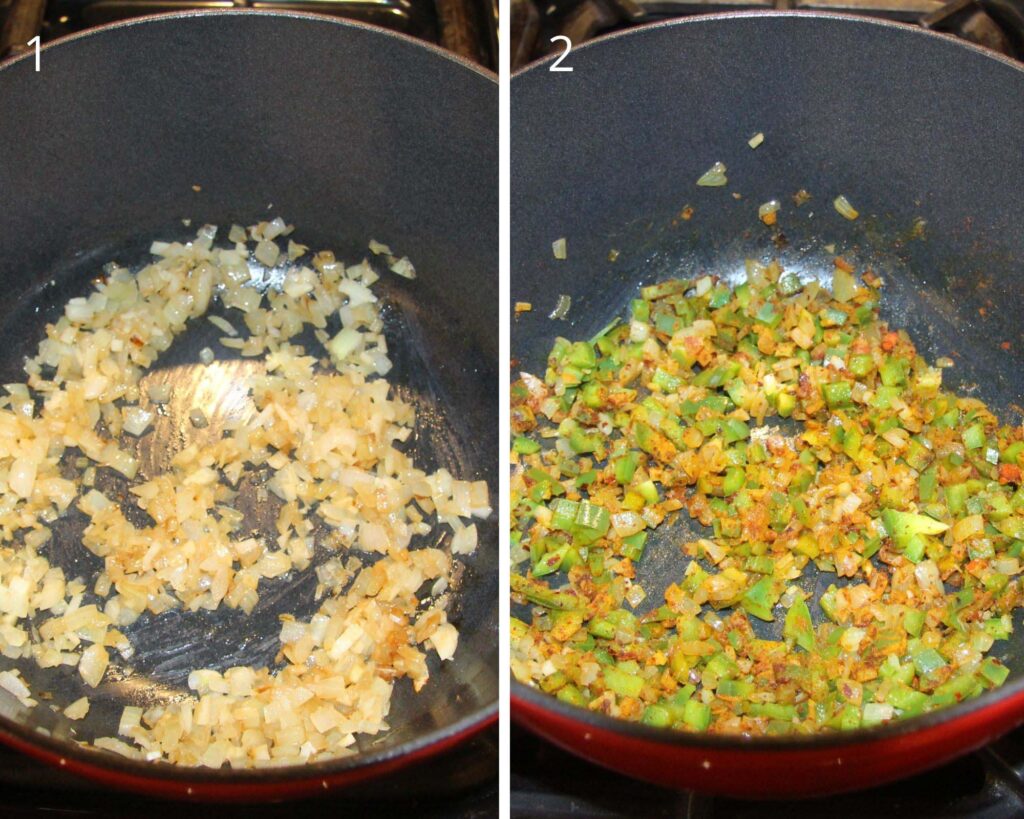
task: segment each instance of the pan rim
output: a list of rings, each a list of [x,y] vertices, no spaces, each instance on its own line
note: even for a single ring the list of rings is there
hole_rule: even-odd
[[[494,697],[480,708],[448,724],[430,730],[392,747],[304,764],[256,768],[219,768],[189,767],[166,762],[134,759],[46,735],[33,727],[0,714],[0,743],[69,771],[136,790],[161,783],[159,795],[244,801],[256,801],[279,792],[294,796],[306,792],[324,792],[330,782],[343,786],[347,780],[364,781],[435,755],[493,725],[499,717],[500,678],[496,680]],[[460,67],[498,87],[498,75],[489,69],[431,43],[375,25],[312,12],[241,8],[225,9],[205,9],[143,15],[132,19],[103,24],[41,45],[40,53],[56,48],[70,47],[91,37],[130,27],[157,25],[204,18],[236,16],[289,19],[388,36]],[[27,60],[35,59],[30,51],[0,63],[0,77]]]
[[[188,19],[235,16],[292,19],[370,32],[396,39],[466,69],[498,86],[499,75],[488,68],[427,41],[377,25],[314,12],[251,8],[221,8],[217,9],[198,9],[142,15],[128,19],[101,24],[89,29],[64,36],[56,40],[44,43],[40,47],[41,54],[51,49],[73,44],[110,31],[141,25],[145,26]],[[30,51],[5,60],[0,60],[0,73],[26,61],[34,59],[34,53]]]
[[[702,734],[652,726],[616,718],[565,703],[512,678],[510,698],[513,711],[525,704],[575,723],[661,745],[717,750],[761,752],[766,751],[820,751],[843,748],[868,742],[893,740],[966,719],[1024,693],[1024,675],[1005,686],[990,690],[972,699],[917,716],[897,720],[869,728],[776,736],[749,736],[730,734]],[[1007,732],[1024,720],[1024,708],[1021,708],[1020,720],[1004,725]]]
[[[691,15],[686,17],[652,22],[604,34],[572,48],[574,54],[608,42],[639,35],[650,30],[673,28],[739,19],[786,19],[835,20],[850,24],[874,25],[880,28],[911,32],[951,45],[959,46],[1024,73],[1024,63],[984,46],[958,38],[954,35],[930,29],[925,29],[906,22],[882,18],[866,17],[847,12],[795,9],[789,10],[767,9],[750,9],[738,11],[726,11]],[[510,82],[539,70],[565,55],[555,53],[537,59],[513,71],[510,77]]]
[[[894,740],[969,719],[1024,694],[1024,674],[999,688],[989,690],[977,697],[935,711],[869,728],[798,735],[772,736],[752,736],[696,733],[655,727],[613,717],[565,703],[515,679],[510,675],[510,702],[513,715],[529,708],[553,715],[583,728],[588,727],[663,746],[702,750],[757,753],[766,751],[817,752],[844,748],[869,742]],[[573,48],[573,53],[657,29],[675,28],[740,19],[778,19],[832,20],[847,24],[862,24],[929,37],[938,42],[961,47],[1016,70],[1024,80],[1024,64],[983,46],[961,40],[952,35],[893,20],[870,18],[842,12],[799,10],[746,10],[709,13],[651,23],[603,35]],[[511,73],[513,95],[516,80],[540,71],[562,55],[555,54],[538,59]],[[998,733],[1008,731],[1024,720],[1023,705],[1017,720],[1007,722]]]

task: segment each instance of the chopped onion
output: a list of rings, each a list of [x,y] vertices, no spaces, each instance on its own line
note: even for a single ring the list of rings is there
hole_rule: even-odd
[[[127,433],[137,437],[142,435],[147,430],[151,423],[154,416],[153,412],[149,411],[137,406],[128,406],[123,408],[122,412],[123,418],[123,428]]]
[[[28,498],[32,493],[36,480],[38,464],[32,459],[23,457],[13,460],[8,477],[8,485],[11,491],[22,498]]]
[[[416,272],[414,266],[407,257],[403,257],[390,265],[389,269],[397,275],[410,280],[416,278]]]
[[[558,260],[563,260],[567,259],[567,239],[563,237],[556,240],[552,243],[552,250],[554,258]]]
[[[90,702],[88,698],[83,696],[64,709],[63,713],[68,719],[76,721],[82,719],[88,714],[90,707]]]
[[[227,335],[233,337],[238,336],[238,330],[227,320],[222,317],[214,315],[208,315],[207,317],[208,321]]]
[[[86,686],[102,685],[113,651],[128,662],[136,650],[122,630],[146,615],[230,608],[251,615],[264,589],[263,580],[305,570],[315,571],[320,608],[306,621],[284,620],[277,668],[192,669],[189,680],[195,695],[124,709],[118,731],[137,745],[102,736],[92,746],[128,756],[191,765],[247,767],[311,762],[345,753],[359,734],[378,734],[385,729],[393,687],[405,676],[416,691],[429,680],[428,650],[451,660],[459,638],[445,611],[457,556],[476,550],[479,529],[467,519],[491,516],[486,481],[461,481],[442,468],[427,475],[401,447],[415,432],[415,412],[382,377],[392,368],[376,295],[369,288],[379,277],[367,262],[346,267],[327,251],[313,256],[308,267],[291,267],[267,289],[252,287],[246,239],[258,242],[257,258],[268,265],[280,257],[274,239],[292,230],[277,218],[228,235],[236,247],[215,248],[216,227],[204,225],[193,242],[155,242],[152,249],[159,258],[136,273],[109,264],[89,297],[72,300],[25,365],[28,383],[8,385],[0,420],[8,458],[0,467],[0,521],[17,538],[0,558],[0,647],[11,660],[33,659],[43,668],[75,664]],[[266,355],[265,367],[242,379],[253,414],[233,419],[215,440],[171,445],[163,471],[136,480],[140,461],[119,435],[143,435],[157,414],[139,399],[162,405],[171,399],[170,383],[141,383],[148,369],[216,298],[245,314],[246,339],[225,318],[207,316],[224,334],[221,342],[247,356]],[[104,564],[92,577],[69,579],[46,559],[52,524],[74,504],[87,519],[80,542]],[[264,467],[271,479],[255,488],[255,504],[267,504],[269,491],[279,499],[269,531],[248,534],[236,497],[243,474]],[[187,418],[196,429],[209,424],[203,407],[219,405],[223,397],[205,392],[224,373],[208,372]],[[306,328],[345,364],[328,371],[296,341]],[[98,466],[118,471],[131,482],[108,497],[93,488]],[[450,550],[429,546],[435,520],[453,529]],[[0,685],[28,700],[29,688],[14,672],[0,672]],[[90,703],[84,696],[64,709],[69,719],[84,719]],[[339,556],[312,567],[319,548],[336,549]],[[343,328],[332,340],[326,331],[336,312]],[[357,548],[379,552],[365,567]],[[211,365],[214,351],[204,347],[198,360]],[[405,259],[396,271],[412,276],[414,267]],[[289,241],[289,258],[307,249]],[[436,595],[424,611],[424,588]],[[321,541],[320,522],[331,530]]]
[[[555,307],[549,315],[549,319],[566,319],[572,303],[571,297],[565,294],[560,294]]]
[[[858,218],[859,212],[855,209],[844,195],[838,195],[835,199],[833,204],[836,210],[847,219],[852,221]]]
[[[268,240],[262,240],[258,242],[253,255],[255,259],[262,264],[269,268],[275,267],[280,257],[280,248],[276,242]]]
[[[87,685],[95,688],[101,682],[109,663],[109,655],[102,645],[95,644],[88,647],[82,654],[78,666],[80,675]]]
[[[748,144],[751,149],[755,149],[763,143],[764,139],[764,134],[761,132],[759,132],[754,135],[748,140]]]

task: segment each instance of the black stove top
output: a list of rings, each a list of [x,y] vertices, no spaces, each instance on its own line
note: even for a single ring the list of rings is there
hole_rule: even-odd
[[[788,819],[795,816],[835,819],[886,819],[976,817],[983,819],[1006,819],[1024,816],[1024,728],[978,752],[921,775],[869,790],[828,798],[798,801],[739,801],[665,789],[607,771],[556,748],[515,725],[511,732],[512,751],[510,812],[512,819],[560,819],[564,817],[587,817],[591,819],[685,819]]]
[[[373,24],[435,44],[492,70],[497,71],[497,0],[0,0],[0,60],[28,49],[27,42],[38,34],[44,44],[70,34],[104,24],[146,15],[195,9],[206,10],[245,8],[318,13]]]
[[[422,819],[488,819],[498,815],[498,730],[495,725],[444,754],[386,778],[358,785],[323,798],[274,804],[236,806],[183,804],[116,791],[41,763],[0,745],[0,816],[4,819],[64,819],[122,819],[144,815],[148,819],[180,819],[186,813],[189,819],[290,819],[311,815],[366,817],[381,815]]]
[[[601,35],[647,23],[704,13],[746,10],[791,10],[844,12],[901,21],[948,33],[1019,59],[1024,59],[1024,4],[1019,0],[542,0],[511,0],[511,57],[513,70],[564,48],[564,43],[550,41],[555,36],[568,36],[574,47]]]

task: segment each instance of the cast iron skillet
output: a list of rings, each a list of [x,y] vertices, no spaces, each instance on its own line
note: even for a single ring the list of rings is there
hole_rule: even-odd
[[[1024,71],[1020,65],[944,37],[889,23],[835,15],[754,13],[705,17],[629,31],[571,51],[572,73],[550,73],[546,62],[526,68],[512,80],[512,300],[533,302],[535,310],[512,321],[511,348],[518,369],[540,373],[555,335],[586,339],[621,312],[640,284],[698,271],[738,273],[746,258],[780,258],[789,269],[828,275],[836,253],[886,276],[884,316],[907,330],[929,358],[953,354],[957,365],[946,373],[946,383],[987,400],[1008,422],[1021,422],[1022,343],[1019,307],[1024,298]],[[512,686],[513,716],[552,741],[603,765],[662,784],[746,796],[797,796],[842,791],[900,777],[967,752],[1024,720],[1024,632],[1019,630],[997,653],[1013,670],[1005,687],[954,708],[877,729],[799,739],[744,739],[676,733],[626,723],[569,706],[517,683]],[[685,570],[674,544],[693,537],[693,524],[680,523],[650,543],[638,572],[650,607]],[[697,188],[695,180],[719,159],[728,166],[728,188]],[[782,240],[757,221],[757,205],[777,197]],[[842,192],[863,214],[855,223],[839,217],[831,201]],[[567,323],[547,318],[560,292],[574,299]],[[550,242],[563,235],[568,241],[568,261],[554,262]],[[798,210],[789,197],[802,187],[815,197]],[[807,576],[807,588],[819,593],[834,578]],[[746,140],[760,130],[766,141],[753,151]],[[925,219],[924,239],[914,239],[916,219]],[[688,203],[696,211],[689,222],[678,217]]]
[[[205,222],[227,227],[280,215],[297,226],[297,240],[358,262],[372,236],[415,260],[420,278],[411,282],[387,274],[382,280],[394,382],[419,413],[411,450],[426,469],[444,465],[463,478],[488,479],[496,496],[497,87],[494,77],[429,46],[370,27],[307,15],[238,13],[172,15],[98,29],[43,50],[39,74],[28,57],[0,68],[0,286],[0,372],[3,382],[21,380],[21,365],[69,296],[84,294],[107,260],[138,266],[152,237],[186,238]],[[448,747],[496,718],[497,528],[492,520],[481,527],[481,543],[455,587],[452,617],[462,628],[456,660],[431,666],[431,681],[418,696],[407,682],[397,684],[386,735],[360,740],[359,755],[330,762],[264,771],[199,770],[136,762],[77,746],[73,740],[116,734],[117,716],[123,705],[148,703],[181,693],[191,667],[274,663],[281,612],[307,617],[315,611],[313,572],[294,573],[262,587],[260,604],[251,617],[223,610],[195,617],[174,612],[143,618],[127,631],[138,651],[96,690],[86,692],[74,669],[41,672],[28,662],[16,663],[24,675],[62,707],[87,692],[93,703],[87,719],[72,726],[42,706],[30,712],[0,700],[0,741],[106,782],[163,795],[255,800],[313,793],[377,776]],[[246,412],[241,378],[253,367],[220,348],[213,368],[198,366],[198,349],[216,345],[216,331],[199,321],[158,363],[150,378],[174,383],[171,412],[141,445],[142,473],[155,475],[194,432],[186,419],[189,407],[205,406],[214,436],[226,416]],[[82,517],[72,514],[57,524],[49,556],[71,576],[91,573],[99,562],[79,544]],[[254,526],[268,510],[249,505]]]

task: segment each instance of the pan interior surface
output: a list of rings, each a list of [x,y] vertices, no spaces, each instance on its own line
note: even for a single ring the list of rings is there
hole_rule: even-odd
[[[1024,298],[1024,108],[1024,69],[944,38],[900,26],[831,15],[748,14],[707,17],[637,30],[574,50],[573,74],[553,75],[544,63],[523,71],[512,81],[512,301],[532,302],[534,309],[513,319],[510,348],[518,369],[541,375],[555,336],[586,340],[624,312],[641,284],[711,273],[742,282],[745,260],[780,261],[786,270],[829,282],[836,255],[885,277],[881,315],[895,328],[905,328],[928,361],[951,355],[956,366],[944,372],[944,388],[985,400],[1006,424],[1022,422],[1024,337],[1015,306]],[[710,532],[683,514],[675,524],[654,531],[636,575],[648,597],[637,611],[657,607],[667,585],[680,581],[688,561],[676,547]],[[1018,611],[1016,635],[993,652],[1011,668],[1010,690],[1024,685],[1024,656]],[[696,180],[719,160],[727,166],[728,185],[716,188],[697,187]],[[781,203],[776,231],[758,221],[758,206],[774,198]],[[800,583],[817,597],[836,576],[809,571]],[[838,195],[846,195],[862,215],[849,222],[832,205]],[[573,299],[566,321],[548,318],[561,293]],[[550,243],[567,239],[568,259],[555,261]],[[934,77],[955,65],[954,82],[938,84]],[[799,208],[791,197],[802,188],[813,197]],[[763,636],[777,636],[778,624],[758,624]],[[753,150],[746,141],[760,131],[765,141]],[[606,728],[615,722],[590,715]]]
[[[250,224],[279,215],[296,226],[295,238],[315,251],[328,248],[349,265],[365,258],[370,238],[389,243],[415,263],[419,278],[410,282],[386,273],[375,287],[382,302],[395,393],[414,405],[418,420],[406,450],[428,472],[444,466],[460,479],[487,480],[496,497],[497,405],[497,177],[496,86],[492,79],[418,44],[365,27],[282,13],[172,16],[103,30],[46,50],[40,75],[25,60],[0,70],[0,99],[22,114],[0,122],[0,183],[6,206],[0,225],[0,279],[8,292],[0,318],[0,369],[5,383],[25,380],[21,366],[70,297],[84,295],[107,261],[134,268],[151,260],[146,250],[153,239],[186,240],[203,224]],[[86,688],[73,668],[41,670],[28,661],[16,662],[35,692],[48,692],[61,707],[87,694],[93,707],[82,722],[54,719],[45,704],[28,712],[0,700],[0,726],[27,736],[22,726],[38,726],[52,735],[47,745],[107,765],[135,766],[112,755],[88,753],[61,741],[116,735],[121,708],[180,698],[192,668],[274,665],[281,613],[307,618],[318,609],[313,568],[260,584],[260,603],[251,616],[230,610],[145,616],[126,630],[137,654],[94,690]],[[477,724],[495,710],[497,698],[497,527],[493,518],[480,524],[480,546],[461,563],[449,615],[461,632],[454,661],[430,661],[431,681],[416,695],[407,680],[396,683],[386,733],[360,739],[355,757],[270,773],[270,777],[313,776],[394,757]],[[157,475],[189,440],[219,434],[219,423],[246,410],[244,379],[260,365],[217,347],[218,330],[200,319],[157,362],[145,379],[172,385],[173,402],[139,446],[142,477]],[[71,577],[93,575],[101,562],[80,545],[81,513],[71,512],[56,524],[48,557]],[[142,773],[172,777],[240,777],[245,771],[188,771],[138,763]],[[273,520],[270,510],[252,500],[245,510],[255,529]],[[203,404],[212,426],[193,430],[187,412]],[[219,352],[212,367],[199,364],[199,350],[208,345]],[[451,536],[439,525],[430,544],[446,547]],[[309,335],[298,340],[318,356],[318,343]],[[445,105],[432,105],[438,88],[444,88]],[[239,327],[239,314],[216,308]]]

